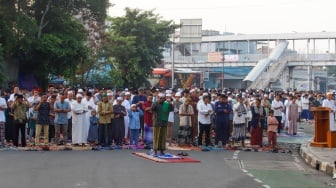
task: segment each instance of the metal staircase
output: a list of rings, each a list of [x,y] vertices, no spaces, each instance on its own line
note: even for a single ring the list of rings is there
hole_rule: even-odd
[[[287,56],[283,55],[278,61],[275,61],[270,64],[267,69],[263,72],[261,76],[260,76],[253,82],[251,84],[248,88],[259,89],[267,88],[271,82],[276,82],[280,75],[286,67],[287,63]]]
[[[279,43],[273,51],[269,56],[268,58],[263,59],[259,60],[257,64],[244,79],[247,83],[248,88],[253,89],[262,89],[267,87],[271,82],[275,82],[281,73],[285,68],[287,63],[287,59],[285,51],[286,51],[288,45],[288,41],[280,41]]]

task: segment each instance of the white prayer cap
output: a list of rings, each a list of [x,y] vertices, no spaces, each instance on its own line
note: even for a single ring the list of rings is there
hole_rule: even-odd
[[[136,104],[132,104],[131,107],[132,109],[132,107],[136,107],[137,105]]]
[[[83,97],[79,92],[76,96],[76,98],[83,98]]]
[[[169,92],[168,94],[167,92],[166,97],[171,97],[172,96]]]
[[[203,93],[202,96],[208,96],[208,93]]]
[[[121,97],[119,97],[116,99],[122,101],[124,99]]]
[[[113,93],[107,93],[107,96],[113,96]]]
[[[125,92],[125,95],[131,95],[131,93],[129,92]]]
[[[267,97],[268,97],[268,94],[265,94],[262,96]]]
[[[73,91],[68,91],[67,94],[73,94]]]
[[[79,88],[77,92],[79,93],[83,93],[83,89],[80,88],[80,90]]]
[[[158,96],[161,97],[165,97],[165,94],[163,93],[159,93]]]
[[[195,92],[196,90],[195,89],[191,89],[190,92]]]
[[[128,88],[125,88],[125,91],[128,91]]]
[[[174,95],[177,97],[181,97],[181,93],[179,92],[178,92]]]
[[[95,90],[93,89],[88,89],[90,90],[88,91],[93,93]]]
[[[167,94],[171,94],[173,92],[170,90],[166,90],[165,93]]]

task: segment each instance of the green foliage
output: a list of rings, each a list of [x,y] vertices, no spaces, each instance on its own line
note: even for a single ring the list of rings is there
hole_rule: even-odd
[[[113,57],[113,63],[117,69],[114,73],[116,77],[120,76],[118,80],[123,80],[123,85],[129,87],[136,87],[143,86],[147,81],[148,76],[151,74],[152,70],[156,65],[161,63],[162,55],[162,46],[168,41],[169,35],[178,27],[171,21],[166,21],[160,20],[158,15],[156,15],[151,11],[143,11],[136,9],[125,8],[126,13],[125,17],[110,18],[111,25],[110,25],[107,36],[107,42],[105,45],[106,51],[108,56]],[[118,70],[121,74],[116,74]]]
[[[4,71],[0,71],[0,86],[4,86],[6,81],[7,81],[7,76]],[[5,69],[4,62],[5,64],[3,57],[3,50],[1,46],[1,43],[0,45],[0,70],[5,70]]]
[[[40,0],[34,1],[0,1],[0,42],[3,46],[3,50],[5,59],[14,59],[19,60],[20,72],[27,73],[33,73],[42,86],[46,86],[48,74],[63,75],[67,78],[74,78],[79,69],[83,69],[83,64],[92,63],[89,67],[95,62],[94,57],[98,56],[91,50],[87,44],[87,32],[80,20],[75,19],[74,15],[85,9],[89,11],[94,18],[103,23],[106,16],[106,10],[109,5],[108,0],[65,1]]]

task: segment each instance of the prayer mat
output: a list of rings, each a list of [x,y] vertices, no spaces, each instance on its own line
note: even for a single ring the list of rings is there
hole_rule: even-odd
[[[181,151],[201,151],[201,148],[193,146],[181,145],[183,146],[176,145],[178,146],[168,146],[166,147],[170,150]]]
[[[140,152],[134,152],[133,155],[147,159],[153,161],[161,163],[200,163],[201,161],[194,159],[193,159],[189,157],[179,156],[167,153],[165,155],[161,155],[155,156],[151,154]]]
[[[91,150],[97,151],[110,150],[121,149],[119,146],[117,149],[117,146],[95,146],[94,148],[93,146]]]
[[[143,145],[134,145],[128,144],[130,145],[124,145],[123,144],[122,149],[144,149],[145,146]]]
[[[72,148],[72,150],[76,151],[91,150],[92,150],[92,146],[88,145],[86,146],[74,146],[70,147]]]

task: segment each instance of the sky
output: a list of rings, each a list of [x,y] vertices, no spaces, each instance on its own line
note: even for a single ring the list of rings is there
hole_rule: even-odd
[[[216,30],[222,32],[228,32],[248,34],[294,33],[307,32],[320,32],[324,31],[331,32],[336,32],[336,13],[335,9],[336,5],[336,0],[209,0],[205,1],[201,0],[109,0],[114,6],[109,9],[109,14],[111,17],[124,16],[126,7],[132,8],[136,8],[144,10],[154,10],[154,12],[162,17],[162,20],[173,20],[176,24],[180,24],[180,19],[185,19],[202,18],[202,30]]]

